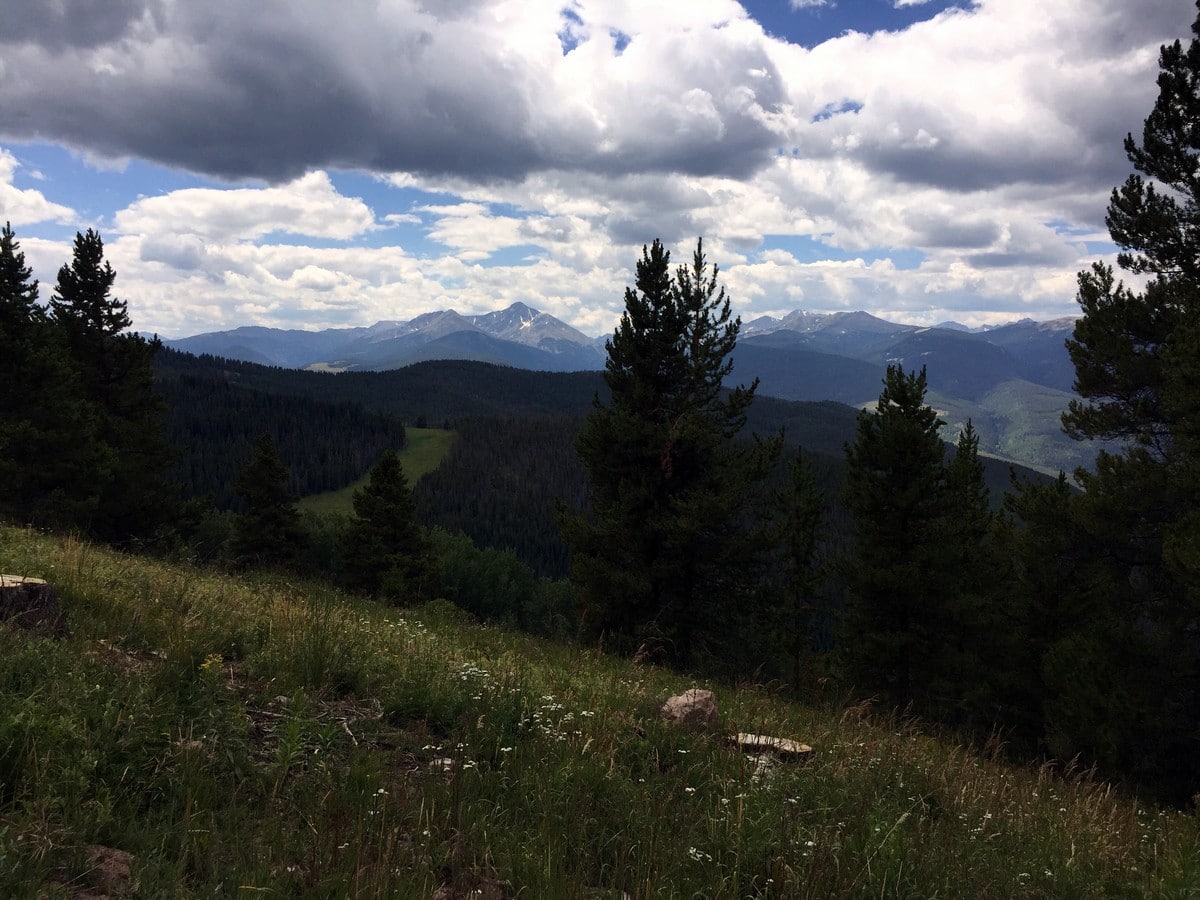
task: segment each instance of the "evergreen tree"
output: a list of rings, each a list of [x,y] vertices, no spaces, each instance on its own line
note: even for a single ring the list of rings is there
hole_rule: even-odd
[[[635,288],[626,289],[624,314],[607,347],[605,376],[612,402],[596,400],[576,445],[587,471],[593,520],[564,517],[564,532],[572,551],[571,570],[583,606],[585,627],[629,652],[643,645],[659,650],[671,661],[688,665],[715,656],[720,641],[740,632],[739,619],[757,614],[752,598],[759,574],[758,558],[764,549],[763,535],[749,526],[748,508],[781,447],[780,441],[736,441],[758,383],[722,392],[740,325],[698,242],[691,267],[679,267],[672,278],[668,251],[656,240],[637,263]]]
[[[30,368],[39,343],[39,331],[44,322],[44,312],[38,304],[38,282],[34,279],[8,222],[0,233],[0,422],[4,423],[0,430],[0,510],[28,514],[36,498],[32,495],[30,478],[38,453],[38,436],[31,420],[35,404],[30,392],[39,382],[30,378]]]
[[[125,302],[110,295],[117,274],[104,258],[102,238],[95,230],[89,228],[86,233],[77,233],[74,243],[72,262],[59,268],[55,293],[50,302],[52,314],[68,335],[74,352],[82,359],[99,364],[104,355],[104,345],[110,337],[120,334],[131,325]]]
[[[784,514],[779,542],[783,550],[782,566],[784,583],[781,594],[780,638],[791,663],[792,690],[798,694],[801,690],[805,660],[812,643],[812,628],[818,591],[822,575],[819,548],[825,505],[824,495],[818,490],[813,470],[802,449],[798,448],[790,469],[789,483],[779,502]]]
[[[1067,761],[1081,755],[1094,762],[1097,747],[1114,747],[1113,725],[1137,717],[1120,685],[1131,666],[1142,664],[1121,651],[1120,624],[1114,603],[1120,575],[1103,544],[1079,525],[1084,499],[1061,473],[1054,483],[1014,482],[1014,490],[1005,496],[1005,506],[1021,526],[1011,532],[1015,570],[1004,618],[996,627],[1008,663],[999,672],[999,701],[1013,740],[1020,746]]]
[[[1116,438],[1127,442],[1122,453],[1099,453],[1095,471],[1076,473],[1084,492],[1076,524],[1104,548],[1119,572],[1113,579],[1116,647],[1102,648],[1136,663],[1116,690],[1146,705],[1134,720],[1109,723],[1111,739],[1088,754],[1101,764],[1186,791],[1198,787],[1194,761],[1200,749],[1200,545],[1200,418],[1200,90],[1200,15],[1186,50],[1179,40],[1161,49],[1158,100],[1145,122],[1140,142],[1127,135],[1124,149],[1136,172],[1112,193],[1106,221],[1112,238],[1121,248],[1119,267],[1148,279],[1140,293],[1116,280],[1110,268],[1098,263],[1078,277],[1081,314],[1068,348],[1076,368],[1076,391],[1081,395],[1064,416],[1064,427],[1076,438]]]
[[[342,580],[347,589],[392,599],[419,599],[424,585],[432,573],[431,548],[425,533],[415,521],[415,503],[399,457],[394,450],[386,450],[371,470],[368,484],[355,492],[353,499],[354,514],[341,540]]]
[[[961,544],[960,552],[967,555],[975,552],[981,543],[985,541],[993,519],[983,466],[979,456],[979,437],[972,423],[969,419],[960,434],[953,454],[946,466],[946,483],[955,513],[954,533],[959,536]]]
[[[22,338],[29,329],[43,318],[44,312],[37,302],[39,294],[38,280],[32,278],[32,269],[25,264],[25,258],[9,222],[0,231],[0,333],[6,341]]]
[[[251,458],[235,479],[235,491],[246,501],[247,511],[236,519],[231,547],[235,559],[240,565],[286,566],[295,564],[309,541],[296,506],[296,498],[289,485],[289,474],[270,436],[264,433],[257,439]]]
[[[860,413],[856,442],[848,447],[844,500],[853,520],[853,548],[843,560],[843,578],[850,595],[841,649],[847,672],[858,689],[878,693],[891,704],[912,706],[919,713],[947,724],[989,731],[999,713],[995,670],[1006,663],[996,634],[1007,584],[1006,544],[998,541],[974,425],[968,420],[948,461],[939,433],[943,424],[926,401],[926,371],[906,373],[898,366],[889,366],[876,409]]]
[[[0,233],[0,419],[5,423],[0,432],[0,509],[21,521],[67,527],[90,521],[96,509],[95,480],[112,457],[97,442],[95,413],[82,397],[66,347],[38,302],[38,286],[8,223]]]
[[[850,597],[843,652],[850,675],[859,689],[876,692],[901,705],[920,696],[922,710],[929,708],[930,674],[940,669],[947,650],[940,639],[945,609],[941,600],[942,548],[947,511],[947,493],[944,486],[944,448],[938,434],[943,422],[925,401],[927,383],[925,370],[907,374],[898,366],[888,366],[877,408],[859,414],[856,442],[846,448],[848,466],[843,500],[854,521],[854,548],[843,570]]]
[[[157,338],[151,341],[126,331],[130,324],[125,302],[110,295],[116,273],[104,258],[101,236],[91,229],[76,236],[71,263],[60,267],[55,292],[50,301],[51,318],[67,349],[81,398],[90,405],[99,445],[95,455],[104,462],[90,472],[91,492],[96,497],[94,517],[85,525],[101,539],[123,541],[135,537],[150,537],[169,524],[178,510],[176,492],[162,475],[174,456],[163,435],[162,415],[165,407],[155,392],[152,362],[161,345]]]
[[[943,698],[938,715],[943,719],[989,731],[999,715],[996,674],[1008,665],[1000,635],[1011,577],[1010,548],[996,543],[993,531],[999,525],[992,511],[983,465],[979,455],[979,437],[972,422],[968,420],[945,467],[946,515],[943,524],[941,562],[943,570],[938,590],[946,600],[941,628],[946,642],[947,666],[936,692]]]

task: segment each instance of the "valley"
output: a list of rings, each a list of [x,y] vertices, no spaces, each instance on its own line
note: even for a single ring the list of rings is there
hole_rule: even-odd
[[[953,325],[929,328],[893,323],[864,312],[813,314],[798,310],[782,318],[760,317],[746,323],[733,357],[735,383],[760,379],[759,396],[798,401],[835,401],[859,408],[877,399],[884,367],[893,363],[911,369],[927,368],[932,395],[948,413],[946,435],[950,441],[969,418],[980,432],[982,452],[1053,474],[1091,465],[1097,446],[1081,446],[1063,434],[1059,418],[1072,396],[1073,370],[1065,345],[1074,324],[1069,318],[1039,323],[1027,320],[971,333]],[[371,327],[314,332],[248,327],[166,341],[174,349],[237,361],[324,374],[359,374],[399,370],[422,363],[449,360],[481,362],[534,372],[597,372],[604,367],[604,337],[591,337],[521,302],[493,313],[468,316],[449,310],[425,313],[408,321],[382,321]]]

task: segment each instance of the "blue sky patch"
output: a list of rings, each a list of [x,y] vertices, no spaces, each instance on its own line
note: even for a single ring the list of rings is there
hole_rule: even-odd
[[[900,31],[914,24],[931,19],[948,9],[971,9],[978,5],[967,0],[935,0],[897,8],[892,0],[844,0],[819,3],[794,8],[787,0],[742,0],[742,4],[767,32],[795,44],[810,48],[850,31],[870,34],[879,31]]]
[[[564,57],[580,44],[580,35],[584,28],[584,21],[572,8],[566,7],[560,11],[560,16],[564,21],[564,25],[557,33]]]
[[[910,248],[877,248],[849,251],[834,247],[816,238],[807,236],[765,235],[758,254],[771,250],[782,250],[789,253],[801,263],[832,262],[845,262],[860,259],[869,264],[889,258],[898,270],[912,270],[918,268],[926,257],[921,251]]]

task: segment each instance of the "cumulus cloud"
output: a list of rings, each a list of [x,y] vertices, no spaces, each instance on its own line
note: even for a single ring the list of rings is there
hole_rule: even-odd
[[[112,254],[138,322],[172,334],[257,322],[326,326],[407,317],[437,307],[484,312],[521,299],[595,333],[610,329],[641,245],[659,236],[685,258],[700,234],[744,316],[793,309],[865,308],[918,320],[994,321],[1018,313],[1042,317],[1073,312],[1074,273],[1090,261],[1083,241],[1101,237],[1107,192],[1129,171],[1119,144],[1151,108],[1158,44],[1186,34],[1190,12],[1176,0],[1144,0],[1133,17],[1125,0],[986,0],[940,13],[903,31],[843,35],[808,49],[769,35],[733,0],[675,0],[650,7],[621,0],[455,0],[210,2],[194,4],[125,0],[102,6],[66,0],[22,19],[0,1],[0,44],[8,80],[0,98],[0,137],[53,140],[93,158],[141,158],[240,183],[147,196],[114,213]],[[15,158],[0,150],[0,208],[19,221],[72,221],[76,214],[38,192],[14,188]],[[397,207],[340,194],[327,172],[370,171],[397,187],[440,195],[438,201]],[[412,256],[399,246],[374,246],[412,228],[445,255]],[[833,258],[815,261],[762,246],[789,238],[805,238]]]
[[[1093,188],[1112,183],[1123,135],[1143,118],[1154,93],[1152,66],[1159,42],[1180,31],[1178,6],[1166,0],[1146,4],[1146,21],[1132,23],[1125,2],[1068,0],[1050,5],[1030,0],[984,0],[974,10],[949,9],[902,32],[849,33],[806,52],[790,47],[776,47],[776,59],[797,109],[809,104],[816,121],[796,137],[795,152],[805,158],[834,157],[858,161],[869,171],[911,184],[937,186],[952,192],[972,192],[1017,183]],[[830,96],[853,102],[854,115],[821,115]]]
[[[761,164],[777,142],[782,86],[772,76],[761,31],[732,0],[696,4],[678,0],[651,14],[615,0],[577,6],[578,41],[565,56],[559,38],[561,7],[551,3],[462,3],[447,10],[406,0],[384,5],[358,0],[333,5],[315,0],[269,0],[249,5],[227,0],[198,4],[138,4],[125,0],[110,15],[92,15],[107,28],[78,24],[79,34],[61,30],[62,16],[45,14],[0,37],[7,65],[23,74],[0,97],[0,131],[15,138],[45,137],[113,156],[138,156],[215,175],[290,180],[311,167],[468,173],[476,177],[517,177],[546,165],[618,172],[639,170],[746,173]],[[628,39],[619,51],[613,33]]]
[[[115,223],[117,230],[124,233],[143,233],[157,236],[182,233],[208,240],[246,240],[260,238],[273,233],[282,233],[345,240],[375,228],[373,213],[361,199],[344,197],[337,193],[325,172],[312,172],[285,185],[258,189],[215,189],[195,188],[176,191],[166,195],[142,199],[116,214]]]
[[[35,43],[52,49],[61,50],[66,47],[93,47],[113,42],[130,32],[136,24],[146,19],[152,19],[159,13],[161,3],[142,0],[105,0],[104,4],[90,0],[59,0],[31,3],[26,0],[0,0],[0,21],[5,22],[5,43]]]
[[[136,225],[107,247],[138,326],[174,336],[250,323],[313,327],[368,324],[383,319],[405,319],[435,308],[483,313],[521,300],[597,335],[610,330],[620,311],[623,289],[630,281],[641,243],[657,235],[638,231],[636,241],[614,242],[610,208],[629,202],[649,186],[637,177],[596,182],[571,195],[569,173],[555,177],[541,176],[522,185],[460,186],[464,200],[418,208],[428,238],[451,248],[449,254],[413,257],[396,247],[316,247],[303,241],[263,246],[243,237],[267,227],[261,224],[213,232],[202,214],[195,217],[196,233],[185,231],[190,191],[135,203],[136,216],[120,214],[117,221]],[[1024,227],[1019,220],[1000,227],[949,206],[924,220],[897,209],[888,224],[899,236],[942,237],[945,248],[932,247],[920,266],[903,270],[887,259],[803,262],[784,250],[752,253],[765,234],[786,230],[818,235],[825,222],[798,218],[775,182],[748,184],[730,179],[684,178],[649,197],[649,203],[662,202],[674,216],[693,215],[695,228],[667,241],[678,263],[687,260],[697,235],[704,234],[710,260],[719,264],[738,313],[747,318],[764,313],[779,314],[798,307],[824,311],[866,308],[915,321],[939,321],[952,316],[973,323],[1030,314],[1040,318],[1067,313],[1074,270],[1085,264],[1075,236],[1066,239],[1047,226]],[[238,208],[270,208],[276,187],[239,191]],[[537,249],[536,259],[498,265],[491,258],[501,249],[527,245]],[[883,223],[886,200],[873,213]],[[1062,279],[1064,262],[1073,268],[1071,278]],[[1020,267],[1008,265],[1002,254],[1021,261]],[[247,195],[264,194],[260,205]]]
[[[40,190],[16,188],[13,182],[20,164],[16,157],[4,148],[0,148],[0,218],[16,227],[33,223],[49,221],[64,222],[74,220],[76,213],[68,207],[48,200]],[[31,172],[30,177],[36,180],[45,180],[37,176],[41,173]]]

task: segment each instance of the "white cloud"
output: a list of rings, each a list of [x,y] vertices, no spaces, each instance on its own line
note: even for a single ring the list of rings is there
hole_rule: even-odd
[[[1139,127],[1153,100],[1157,46],[1187,28],[1178,0],[1146,0],[1134,18],[1123,0],[982,0],[970,10],[948,10],[903,32],[845,35],[809,49],[770,37],[734,2],[577,2],[564,56],[562,2],[370,3],[350,0],[350,12],[316,3],[271,1],[249,12],[216,0],[210,4],[165,6],[160,27],[131,13],[122,44],[106,44],[99,26],[49,50],[34,42],[4,51],[30,75],[18,86],[47,127],[92,156],[135,154],[205,171],[276,179],[275,186],[191,189],[140,200],[115,213],[114,265],[138,326],[176,334],[254,323],[315,327],[409,317],[436,307],[485,312],[520,299],[594,333],[612,328],[642,243],[661,236],[682,260],[701,234],[743,317],[796,308],[863,308],[920,321],[1062,316],[1074,311],[1074,273],[1090,262],[1082,241],[1102,237],[1107,192],[1128,172],[1120,138]],[[446,195],[418,209],[342,195],[324,172],[366,170],[396,186]],[[74,221],[73,211],[11,184],[15,163],[0,154],[0,209],[28,204],[27,221]],[[94,81],[119,108],[92,125],[52,114],[78,84],[85,95]],[[355,246],[359,238],[405,242],[414,233],[449,252],[418,259],[399,247]],[[794,237],[834,251],[823,261],[777,248]],[[495,266],[503,251],[528,246],[535,261]],[[283,235],[288,246],[260,245]]]
[[[374,229],[375,222],[371,211],[361,199],[338,195],[326,173],[317,171],[278,187],[226,189],[195,188],[181,190],[165,195],[140,200],[115,215],[117,231],[126,234],[191,234],[206,240],[254,240],[275,233],[348,240]]]
[[[453,255],[415,259],[396,247],[313,247],[298,243],[262,246],[241,238],[242,228],[216,238],[176,232],[181,201],[169,194],[153,207],[138,205],[140,231],[123,235],[107,248],[138,327],[175,336],[251,323],[316,328],[407,318],[438,307],[483,313],[521,300],[592,333],[605,333],[614,326],[642,244],[663,233],[651,226],[675,223],[676,232],[666,237],[677,263],[687,259],[699,234],[711,260],[720,265],[737,312],[745,318],[801,307],[816,310],[866,308],[915,321],[966,320],[973,324],[1027,314],[1042,318],[1070,313],[1074,271],[1086,264],[1076,244],[1043,225],[1029,226],[1018,218],[1000,228],[973,206],[925,189],[903,206],[887,195],[872,198],[870,181],[849,165],[785,160],[757,180],[674,177],[576,180],[570,173],[546,174],[518,185],[456,186],[460,202],[426,205],[418,210],[427,238],[449,245]],[[902,242],[938,238],[948,247],[931,249],[919,267],[901,270],[888,259],[803,262],[784,250],[754,253],[765,235],[801,234],[869,249],[867,235]],[[540,248],[540,257],[530,264],[484,265],[497,250],[524,245]],[[855,220],[840,222],[841,208],[820,191],[823,185],[847,203],[862,205]],[[494,203],[519,214],[496,215]],[[1007,265],[1006,257],[1023,257],[1022,266]],[[240,193],[238,203],[256,207]],[[161,226],[149,213],[164,214]],[[613,233],[631,231],[619,241]]]
[[[71,208],[48,200],[42,192],[32,189],[19,189],[13,183],[18,169],[21,165],[17,158],[9,151],[0,146],[0,219],[11,223],[15,230],[22,226],[46,221],[67,222],[74,220],[77,216]],[[39,180],[39,172],[30,172],[30,177]]]
[[[423,222],[420,217],[414,214],[389,214],[384,216],[384,221],[392,225],[399,225],[412,224],[419,225]]]
[[[316,167],[519,176],[545,166],[576,166],[609,170],[746,171],[761,163],[776,139],[770,111],[780,100],[777,82],[747,73],[768,71],[762,33],[734,0],[671,0],[649,8],[623,0],[576,3],[572,53],[562,54],[562,3],[469,2],[442,12],[442,5],[403,0],[384,5],[356,0],[334,6],[313,0],[271,0],[248,7],[232,0],[213,0],[205,4],[163,4],[154,17],[136,18],[118,35],[96,29],[65,47],[51,21],[28,21],[22,39],[5,44],[6,59],[24,73],[0,98],[0,118],[16,136],[64,141],[107,157],[140,156],[210,174],[284,180]],[[695,100],[702,93],[709,99],[698,117]],[[629,41],[618,50],[614,33]]]
[[[486,206],[478,203],[464,203],[451,206],[429,206],[422,209],[436,218],[428,233],[430,238],[454,250],[458,258],[467,261],[484,260],[497,250],[525,243],[521,236],[521,220],[514,217],[493,215]]]

